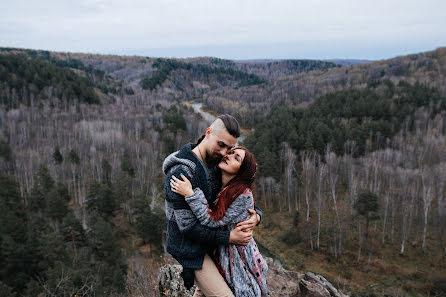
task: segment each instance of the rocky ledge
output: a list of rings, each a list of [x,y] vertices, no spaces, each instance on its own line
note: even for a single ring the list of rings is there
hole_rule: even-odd
[[[270,291],[270,296],[311,297],[349,297],[335,287],[321,275],[316,275],[310,272],[303,274],[297,272],[289,271],[274,263],[271,258],[266,258],[269,268],[267,281]],[[190,290],[185,289],[180,274],[182,270],[182,266],[169,264],[160,268],[158,280],[158,290],[159,296],[168,296],[189,297],[193,297],[194,287]]]

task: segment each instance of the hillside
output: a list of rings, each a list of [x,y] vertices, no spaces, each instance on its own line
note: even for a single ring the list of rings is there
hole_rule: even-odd
[[[236,89],[230,88],[225,88],[212,91],[204,95],[203,99],[207,108],[221,113],[239,114],[246,126],[252,127],[255,121],[259,120],[270,111],[273,106],[282,101],[289,106],[306,106],[320,96],[330,92],[354,87],[359,88],[364,88],[373,80],[389,80],[396,85],[400,80],[405,80],[412,84],[418,82],[437,88],[441,95],[446,95],[446,48],[440,48],[434,51],[395,58],[390,60],[376,61],[371,63],[325,69],[279,77],[266,85],[245,87]]]
[[[439,296],[444,293],[446,258],[446,202],[445,198],[446,130],[446,49],[343,67],[321,61],[296,60],[276,61],[231,61],[208,57],[181,59],[49,52],[35,50],[0,48],[0,191],[2,215],[0,219],[0,293],[9,296],[35,296],[41,293],[66,295],[127,296],[154,296],[153,282],[164,259],[163,177],[160,167],[165,156],[202,134],[208,123],[183,103],[195,99],[202,100],[211,112],[229,112],[236,116],[242,125],[251,130],[244,143],[255,153],[259,167],[255,198],[265,215],[256,231],[256,239],[286,266],[296,271],[312,271],[325,276],[336,286],[352,296]]]
[[[333,63],[320,61],[300,60],[273,61],[266,63],[238,62],[208,57],[184,59],[164,59],[130,56],[97,55],[70,53],[60,53],[43,51],[7,48],[0,48],[0,54],[19,54],[30,59],[38,58],[59,67],[75,69],[88,78],[100,89],[105,93],[109,91],[115,94],[126,95],[141,94],[145,97],[157,96],[172,99],[190,100],[192,98],[201,97],[209,91],[225,88],[237,88],[256,85],[260,86],[267,82],[282,76],[310,71],[316,69],[325,69],[337,66]],[[106,84],[110,89],[103,88]],[[110,80],[105,83],[104,78]],[[96,74],[95,78],[90,74]]]

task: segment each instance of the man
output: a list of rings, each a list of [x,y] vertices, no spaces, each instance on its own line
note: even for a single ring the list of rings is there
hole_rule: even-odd
[[[210,245],[228,244],[247,245],[252,237],[252,229],[260,222],[261,212],[257,207],[257,212],[250,209],[251,217],[246,221],[242,222],[232,231],[221,229],[212,229],[201,225],[190,209],[183,196],[172,192],[170,182],[172,176],[179,178],[182,173],[189,179],[192,184],[193,188],[200,188],[204,193],[209,204],[213,203],[221,188],[221,174],[216,166],[231,148],[235,146],[240,135],[240,129],[237,121],[231,115],[221,115],[206,130],[205,134],[197,144],[187,144],[178,151],[168,156],[163,163],[163,171],[166,175],[165,185],[167,228],[167,250],[183,267],[182,277],[187,288],[191,287],[195,279],[203,294],[207,296],[233,296],[231,291],[217,269],[215,265],[206,253],[206,247]]]

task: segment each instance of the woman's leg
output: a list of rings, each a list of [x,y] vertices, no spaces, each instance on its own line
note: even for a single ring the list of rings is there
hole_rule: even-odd
[[[206,253],[203,264],[202,269],[193,271],[195,272],[195,281],[199,290],[196,290],[194,296],[197,297],[201,296],[212,297],[234,297],[232,292],[223,278],[219,272],[215,264],[210,257]]]

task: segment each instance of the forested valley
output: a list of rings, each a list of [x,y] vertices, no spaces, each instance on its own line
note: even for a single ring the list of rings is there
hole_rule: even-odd
[[[232,61],[206,57],[181,59],[62,53],[0,47],[0,277],[0,296],[155,296],[155,282],[160,265],[170,260],[164,250],[165,224],[162,161],[167,155],[200,136],[209,123],[192,109],[191,102],[202,102],[208,112],[216,114],[226,112],[235,116],[241,124],[246,137],[242,143],[255,153],[259,168],[255,191],[256,204],[265,212],[262,221],[255,231],[255,239],[291,270],[318,272],[352,296],[440,296],[446,293],[446,49],[363,64],[343,66],[330,62],[303,60],[255,61]]]

